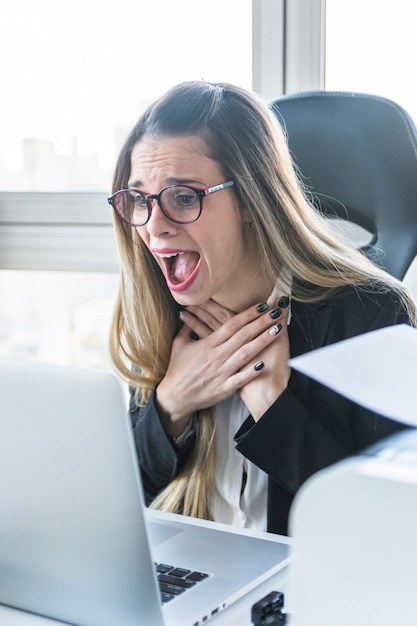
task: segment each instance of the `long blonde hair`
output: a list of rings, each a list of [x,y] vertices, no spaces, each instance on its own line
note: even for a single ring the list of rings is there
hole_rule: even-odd
[[[207,147],[207,155],[221,165],[226,180],[235,180],[233,190],[239,201],[249,214],[257,238],[262,273],[273,282],[285,266],[292,277],[291,293],[292,299],[307,302],[319,301],[345,285],[355,285],[360,289],[394,290],[403,303],[413,324],[417,325],[415,302],[399,282],[373,263],[362,253],[337,238],[329,229],[326,221],[309,199],[291,160],[285,136],[275,116],[260,97],[234,85],[188,82],[175,87],[157,101],[145,112],[129,135],[119,156],[113,180],[113,192],[126,187],[130,173],[132,148],[145,136],[201,136]],[[136,391],[137,405],[146,404],[152,391],[163,378],[167,369],[173,340],[180,327],[178,313],[180,308],[171,295],[159,268],[135,229],[115,218],[114,223],[122,264],[120,286],[111,329],[110,350],[116,368]],[[153,507],[210,519],[209,498],[214,475],[214,439],[215,429],[214,408],[199,411],[197,422],[197,441],[190,458],[179,474],[154,500]]]

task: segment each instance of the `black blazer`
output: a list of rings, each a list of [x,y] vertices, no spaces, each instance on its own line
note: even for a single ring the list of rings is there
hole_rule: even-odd
[[[381,439],[403,429],[403,425],[378,415],[350,401],[297,371],[293,371],[287,388],[257,423],[249,416],[235,436],[236,449],[269,475],[268,494],[267,529],[271,532],[287,535],[289,510],[295,494],[303,482],[317,471],[359,451]],[[397,297],[391,293],[382,294],[359,291],[352,287],[343,289],[339,294],[328,300],[313,304],[292,303],[292,318],[288,329],[292,357],[335,342],[375,329],[399,323],[410,323]],[[194,444],[193,435],[181,449],[163,431],[152,396],[146,407],[139,411],[132,397],[130,410],[134,431],[135,441],[145,494],[148,503],[174,478],[185,462]],[[358,354],[357,359],[366,359],[366,354]]]

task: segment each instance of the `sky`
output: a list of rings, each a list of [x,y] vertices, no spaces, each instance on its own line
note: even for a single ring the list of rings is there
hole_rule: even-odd
[[[251,88],[251,0],[212,0],[206,5],[196,0],[151,0],[121,0],[100,3],[91,0],[3,0],[0,24],[0,78],[2,86],[0,109],[0,159],[15,167],[20,163],[22,137],[36,137],[54,141],[64,151],[68,149],[74,132],[78,135],[81,153],[98,152],[105,162],[110,158],[115,127],[130,128],[137,119],[139,109],[177,82],[190,79],[228,80]]]
[[[353,90],[382,96],[392,99],[405,108],[417,122],[417,85],[415,81],[417,52],[416,23],[417,16],[415,0],[337,0],[326,0],[327,37],[326,42],[326,88],[347,91]]]

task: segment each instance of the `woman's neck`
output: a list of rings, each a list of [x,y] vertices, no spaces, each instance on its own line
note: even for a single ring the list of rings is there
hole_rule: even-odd
[[[238,293],[231,293],[224,297],[214,298],[218,303],[236,313],[241,312],[251,306],[266,302],[270,296],[275,286],[275,282],[258,276],[248,277],[246,284],[239,287]]]

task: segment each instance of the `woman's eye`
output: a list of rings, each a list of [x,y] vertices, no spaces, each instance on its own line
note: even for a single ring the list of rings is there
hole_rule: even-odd
[[[138,195],[134,195],[132,199],[134,204],[135,208],[139,209],[142,208],[147,208],[147,204],[146,199],[144,196],[137,194]]]
[[[181,194],[176,196],[176,203],[180,205],[185,207],[193,205],[197,197],[193,194]]]

